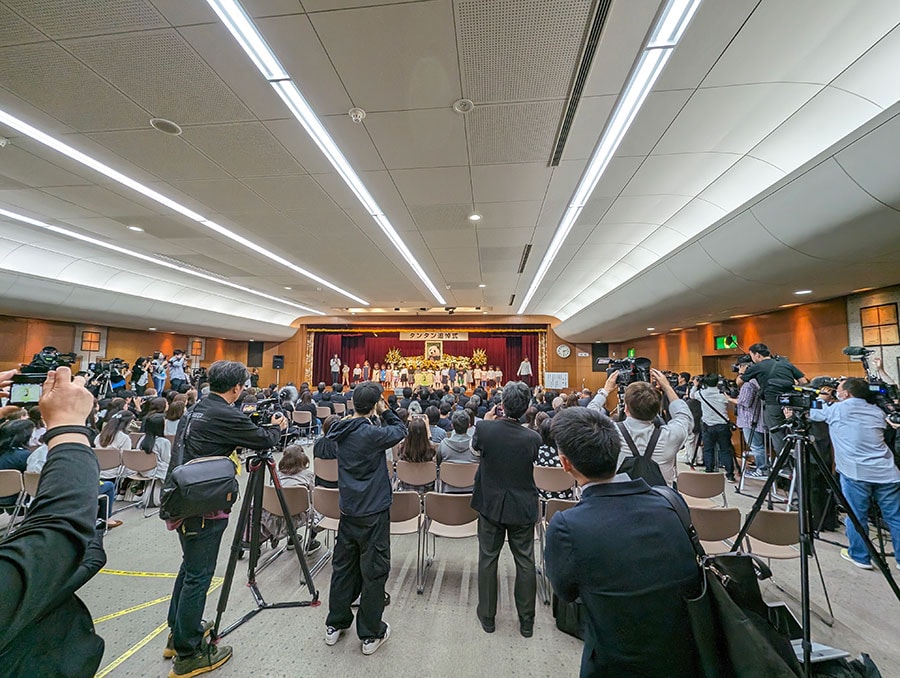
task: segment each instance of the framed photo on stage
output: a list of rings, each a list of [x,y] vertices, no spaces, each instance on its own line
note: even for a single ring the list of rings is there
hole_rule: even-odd
[[[443,354],[443,341],[437,340],[426,340],[424,343],[424,354],[426,359],[436,360],[440,360]]]

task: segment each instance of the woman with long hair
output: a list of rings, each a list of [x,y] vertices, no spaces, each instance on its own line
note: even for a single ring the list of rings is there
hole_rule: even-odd
[[[140,356],[135,359],[132,367],[131,376],[131,390],[135,392],[138,396],[143,396],[146,388],[150,380],[150,377],[147,365],[147,358]]]
[[[165,415],[161,413],[155,413],[148,416],[144,421],[145,427],[144,436],[139,440],[137,448],[148,454],[155,454],[157,458],[157,468],[146,476],[163,480],[166,475],[171,455],[171,443],[165,436]]]
[[[179,423],[185,412],[186,401],[181,399],[176,398],[166,411],[164,415],[165,421],[164,434],[175,436]]]
[[[406,439],[400,443],[398,459],[413,463],[421,463],[434,460],[436,455],[436,449],[430,438],[430,433],[427,420],[417,417],[410,417],[408,424],[408,434]],[[410,485],[400,482],[400,489],[426,492],[434,489],[434,482],[422,486]]]
[[[277,474],[282,487],[303,487],[311,491],[315,484],[315,478],[310,465],[310,460],[300,444],[293,444],[286,447],[277,468]],[[288,536],[286,522],[283,517],[274,515],[263,509],[261,517],[264,538],[270,539],[272,547],[276,547],[279,539]],[[313,530],[306,548],[308,554],[319,548],[320,544],[314,537],[316,531],[315,526],[321,519],[321,514],[314,513]],[[306,525],[307,513],[292,515],[293,526],[298,529]]]
[[[135,416],[129,411],[122,410],[112,415],[103,426],[100,433],[96,437],[94,441],[94,447],[113,447],[121,451],[132,448],[131,439],[127,432]],[[101,480],[115,480],[119,477],[122,468],[101,470],[100,475]],[[124,489],[120,488],[119,494],[123,493]],[[126,473],[131,472],[125,468]]]
[[[101,424],[105,425],[115,414],[124,410],[126,403],[125,398],[115,397],[110,399],[106,406],[104,413],[101,419]]]
[[[538,450],[538,457],[535,464],[539,466],[550,467],[561,467],[562,465],[560,458],[550,431],[552,420],[546,412],[540,412],[536,418],[537,429],[540,434],[542,439],[542,443]],[[557,492],[540,490],[541,498],[548,499],[556,498],[561,499],[570,500],[574,499],[574,492],[570,489]]]

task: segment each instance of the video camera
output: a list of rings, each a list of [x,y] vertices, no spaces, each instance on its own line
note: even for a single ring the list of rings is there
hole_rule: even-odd
[[[34,354],[32,361],[27,365],[23,366],[20,370],[22,374],[45,374],[62,366],[71,366],[77,358],[77,354],[73,353],[60,353],[54,346],[48,346],[43,348],[39,353]]]
[[[729,397],[734,398],[738,397],[740,388],[737,384],[736,380],[723,378],[721,375],[717,384],[719,391]]]
[[[606,370],[607,375],[611,375],[614,372],[618,371],[617,386],[627,386],[635,382],[650,382],[650,374],[651,360],[643,357],[638,357],[634,358],[626,358],[619,360],[610,360]]]
[[[268,398],[252,403],[244,403],[241,407],[241,411],[248,416],[255,425],[264,427],[276,425],[270,423],[272,417],[275,413],[275,406],[277,402],[277,398]],[[283,413],[277,412],[283,416]]]
[[[199,367],[192,370],[191,375],[191,380],[193,384],[198,385],[208,381],[207,368],[203,367]]]
[[[734,364],[731,365],[731,369],[732,373],[739,373],[742,366],[752,363],[752,357],[748,354],[744,354],[739,357]]]
[[[663,370],[662,372],[673,389],[678,386],[679,374],[668,370]]]
[[[71,366],[77,358],[76,353],[60,353],[54,346],[46,346],[38,353],[34,354],[31,362],[21,367],[20,373],[13,376],[8,404],[18,406],[29,406],[37,403],[42,395],[43,384],[47,377],[48,372],[62,366]]]
[[[114,358],[110,360],[100,359],[88,365],[88,371],[92,373],[96,376],[110,374],[114,371],[120,374],[130,367],[129,363],[120,358]]]
[[[878,373],[872,371],[869,364],[868,356],[876,352],[874,349],[856,346],[846,346],[841,352],[852,360],[860,360],[866,373],[866,380],[869,386],[869,397],[867,401],[876,405],[889,416],[894,415],[900,415],[900,391],[896,385],[888,383],[881,379]],[[900,416],[895,416],[891,421],[895,423],[900,423]]]
[[[793,410],[802,414],[813,409],[822,409],[824,402],[818,399],[819,390],[805,387],[796,387],[790,392],[778,395],[778,402],[781,407],[791,408]]]

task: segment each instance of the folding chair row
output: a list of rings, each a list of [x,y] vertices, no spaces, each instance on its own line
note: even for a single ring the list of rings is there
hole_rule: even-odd
[[[790,512],[761,509],[748,527],[747,539],[740,549],[766,559],[790,559],[799,557],[800,551],[794,546],[799,543],[799,520],[796,512]],[[733,540],[739,533],[743,522],[741,511],[735,507],[689,506],[692,521],[706,552],[710,554],[718,554],[732,550]]]
[[[117,494],[123,481],[130,480],[149,482],[141,498],[114,512],[118,512],[125,509],[140,506],[144,508],[143,517],[149,517],[159,511],[149,512],[155,488],[161,482],[154,476],[141,475],[157,470],[157,456],[135,449],[120,451],[113,447],[95,447],[94,451],[101,471],[117,470],[117,474],[114,480]]]

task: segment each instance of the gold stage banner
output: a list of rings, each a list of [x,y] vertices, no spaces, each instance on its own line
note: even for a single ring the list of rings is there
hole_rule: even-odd
[[[454,341],[468,341],[468,332],[464,331],[413,331],[409,332],[401,331],[399,334],[399,341],[418,341],[431,340]]]

